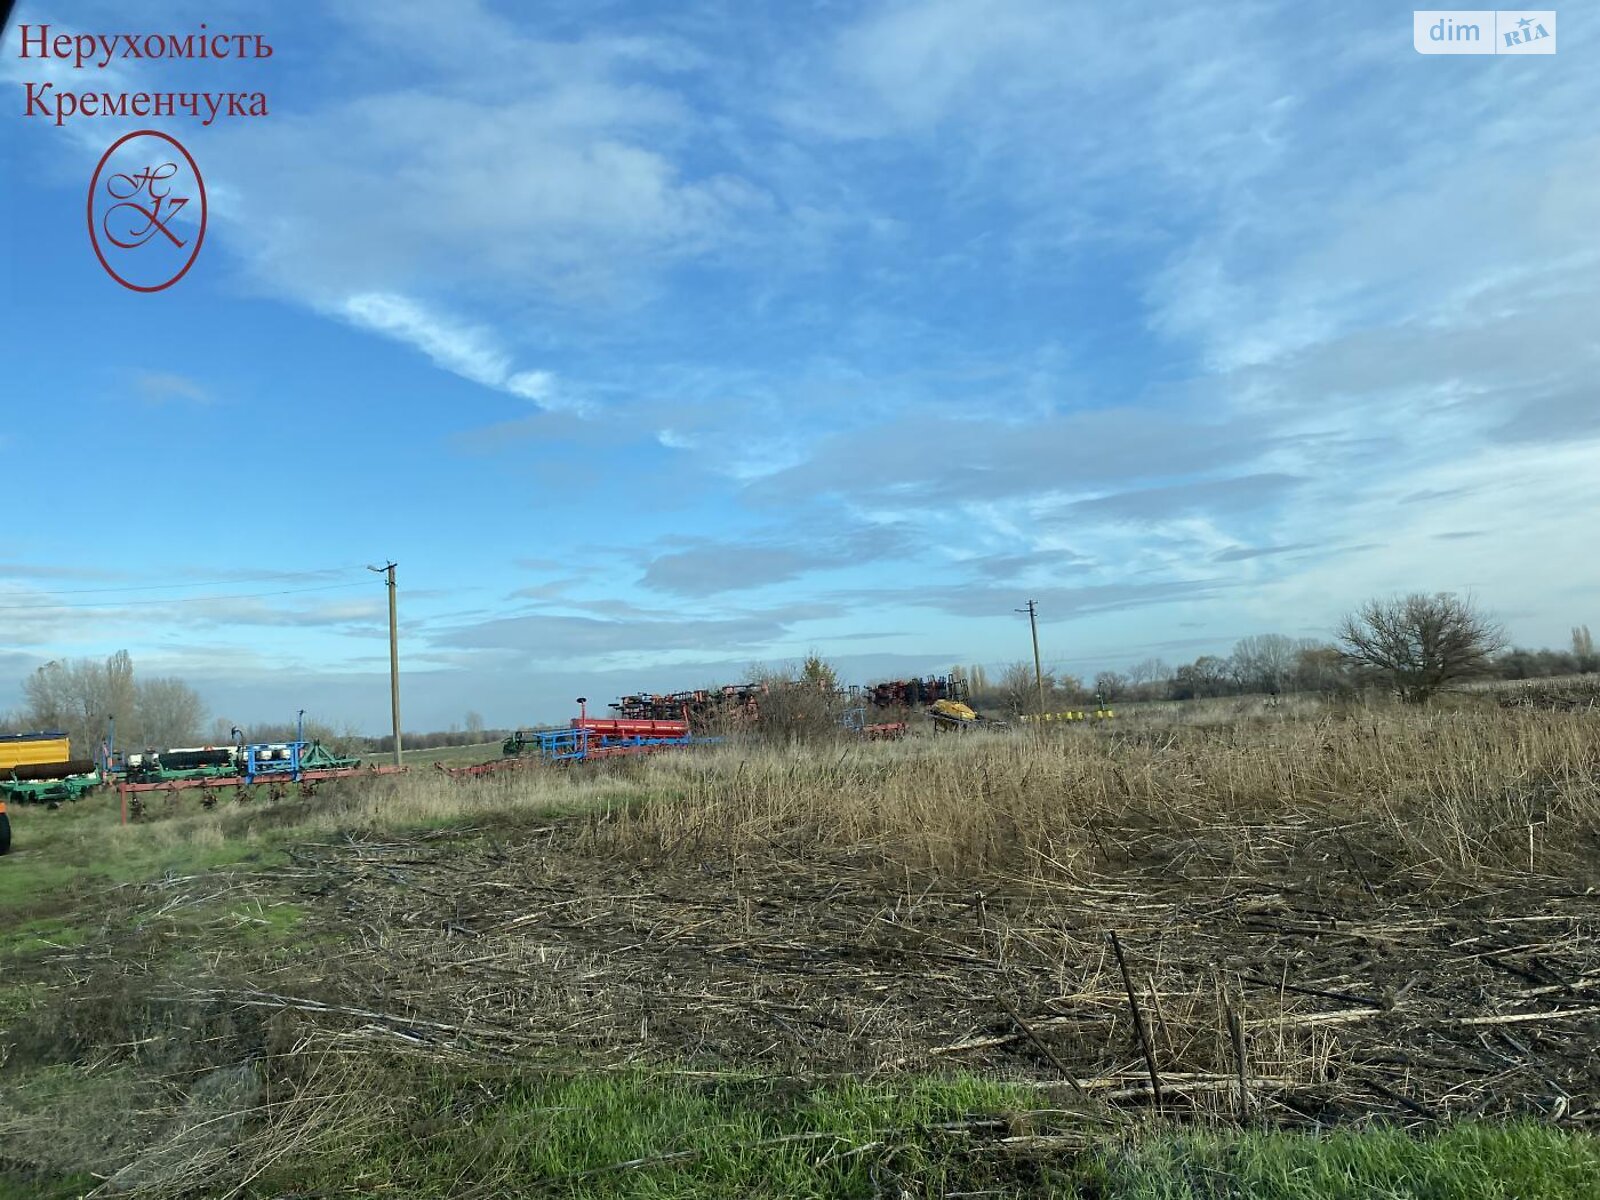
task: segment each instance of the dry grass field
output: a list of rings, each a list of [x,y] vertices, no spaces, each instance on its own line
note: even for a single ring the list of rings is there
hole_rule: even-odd
[[[0,1175],[21,1195],[619,1195],[1552,1196],[1600,1195],[1595,1128],[1600,1077],[1600,714],[1586,707],[1470,702],[1432,712],[1233,701],[1125,713],[1105,725],[788,747],[740,745],[569,770],[529,768],[462,782],[424,768],[289,799],[159,805],[126,829],[102,800],[16,818],[17,852],[0,865]]]

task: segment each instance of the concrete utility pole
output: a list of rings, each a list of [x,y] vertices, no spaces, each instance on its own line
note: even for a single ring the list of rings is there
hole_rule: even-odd
[[[397,766],[402,765],[402,743],[399,693],[396,586],[395,572],[397,564],[390,561],[385,567],[367,567],[374,573],[386,574],[388,597],[391,685],[392,726],[394,761]]]
[[[1038,711],[1041,716],[1045,713],[1045,698],[1036,619],[1036,601],[1029,599],[1025,609],[1018,609],[1014,611],[1027,613],[1030,619],[1038,701]]]

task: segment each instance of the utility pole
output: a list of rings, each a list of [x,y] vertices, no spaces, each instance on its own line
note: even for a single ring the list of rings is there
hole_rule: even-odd
[[[374,573],[386,574],[388,597],[391,687],[392,724],[394,759],[396,766],[402,765],[402,742],[399,697],[396,587],[395,571],[397,564],[389,561],[384,567],[367,567]]]
[[[1018,609],[1013,611],[1027,613],[1029,617],[1035,666],[1036,684],[1038,699],[1038,711],[1041,717],[1045,712],[1045,694],[1043,682],[1037,627],[1036,614],[1037,602],[1029,599],[1025,609]]]

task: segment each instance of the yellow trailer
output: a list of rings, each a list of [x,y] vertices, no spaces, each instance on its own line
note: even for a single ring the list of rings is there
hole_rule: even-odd
[[[67,734],[60,731],[43,731],[23,734],[0,734],[0,773],[24,764],[46,764],[65,763],[70,760],[70,742]]]

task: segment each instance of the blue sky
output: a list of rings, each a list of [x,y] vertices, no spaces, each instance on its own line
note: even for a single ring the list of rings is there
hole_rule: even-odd
[[[21,0],[0,59],[0,303],[7,364],[0,435],[0,711],[20,701],[20,679],[45,660],[129,650],[142,674],[180,674],[229,720],[281,719],[296,709],[377,731],[387,724],[385,595],[365,563],[399,562],[406,726],[438,729],[475,710],[494,725],[565,716],[573,696],[704,685],[820,649],[853,681],[1027,656],[1027,622],[1012,610],[1036,597],[1046,661],[1080,675],[1154,655],[1178,663],[1260,631],[1319,637],[1355,602],[1399,590],[1470,590],[1526,644],[1563,644],[1573,623],[1599,623],[1595,514],[1600,495],[1600,118],[1596,37],[1586,9],[1563,10],[1555,57],[1420,57],[1411,46],[1411,11],[1386,4],[1069,5],[1032,0],[679,4],[378,0],[263,6],[221,1],[127,4]],[[177,135],[205,172],[212,220],[196,267],[165,293],[131,294],[104,275],[84,233],[83,198],[97,159],[118,135],[143,124]],[[106,71],[18,58],[20,22],[71,32],[187,32],[260,30],[276,50],[266,62],[118,62]],[[25,79],[77,90],[265,90],[270,116],[216,121],[24,118]]]

